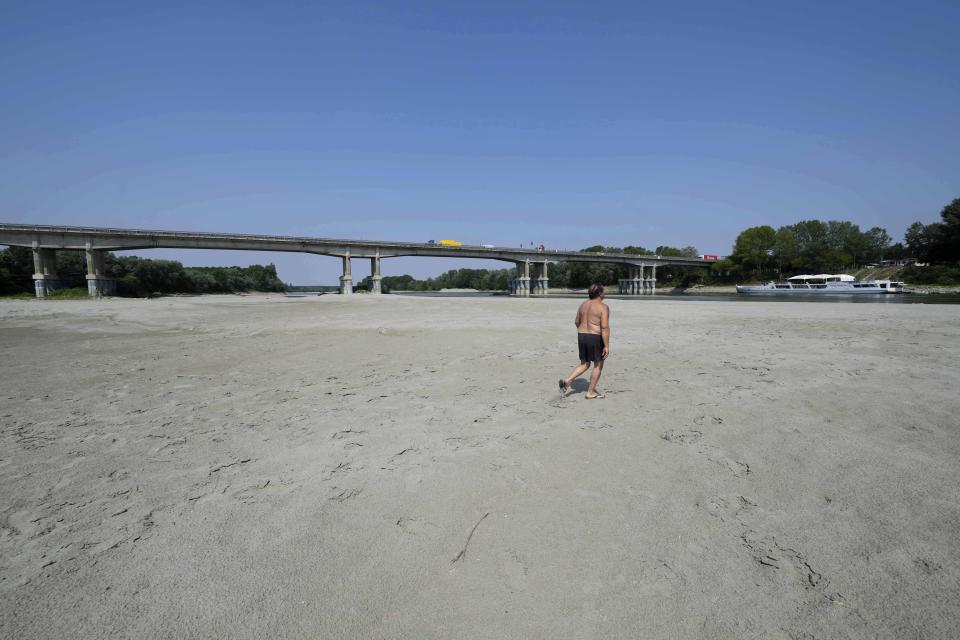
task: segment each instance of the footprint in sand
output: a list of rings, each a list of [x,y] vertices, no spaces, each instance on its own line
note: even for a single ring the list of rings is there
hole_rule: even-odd
[[[232,492],[230,496],[246,504],[256,502],[265,495],[264,491],[272,490],[278,486],[270,479],[264,479],[255,483],[247,485]]]
[[[579,427],[582,430],[589,430],[594,431],[601,430],[612,429],[615,427],[609,423],[597,422],[589,420]]]
[[[743,524],[741,518],[751,515],[754,511],[759,509],[756,503],[742,495],[730,496],[715,495],[696,502],[696,506],[710,515],[724,521],[730,520]]]
[[[355,440],[367,432],[364,430],[355,430],[351,428],[346,429],[338,431],[334,433],[331,437],[331,439],[339,440],[340,439],[348,439]]]
[[[696,506],[712,516],[729,523],[735,528],[741,544],[757,567],[762,572],[770,579],[781,583],[798,585],[804,589],[815,592],[832,602],[842,602],[843,598],[839,593],[828,589],[829,582],[823,574],[815,569],[804,553],[782,542],[777,535],[765,529],[766,512],[753,501],[741,495],[731,496],[712,496],[697,502]]]
[[[660,438],[666,441],[686,445],[693,444],[700,441],[702,439],[703,435],[701,431],[692,429],[686,430],[678,430],[674,429],[663,432],[660,436]]]
[[[502,579],[507,585],[511,589],[515,591],[525,591],[529,588],[528,573],[528,568],[522,556],[516,550],[507,550],[500,553],[499,558],[500,563],[498,571]]]
[[[432,532],[438,530],[437,525],[423,519],[414,517],[403,516],[397,520],[395,524],[405,533],[411,535],[418,535]]]
[[[332,494],[329,499],[341,503],[345,502],[360,495],[363,492],[364,486],[342,487],[334,486],[332,489]]]
[[[710,461],[727,468],[737,477],[745,477],[751,473],[750,465],[744,462],[732,459],[722,456],[717,456],[715,457],[707,457]]]
[[[154,449],[154,454],[159,453],[165,450],[170,449],[167,453],[174,453],[179,446],[185,445],[187,441],[186,437],[182,437],[178,438],[168,439],[162,444]]]

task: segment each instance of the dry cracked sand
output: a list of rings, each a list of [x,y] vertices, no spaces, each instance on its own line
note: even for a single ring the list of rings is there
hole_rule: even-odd
[[[93,301],[0,301],[0,637],[18,638],[955,638],[960,620],[960,306],[651,300],[612,300],[613,350],[601,383],[608,399],[584,402],[583,381],[564,399],[555,382],[575,365],[574,299],[368,297],[295,299],[261,295]]]

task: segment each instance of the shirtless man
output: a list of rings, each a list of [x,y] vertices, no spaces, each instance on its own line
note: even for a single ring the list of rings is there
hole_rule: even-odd
[[[602,399],[606,395],[597,391],[596,386],[602,372],[604,360],[608,357],[610,333],[609,324],[609,307],[603,302],[605,295],[603,285],[594,282],[588,290],[589,299],[581,304],[578,310],[575,321],[578,331],[578,340],[580,359],[580,365],[576,367],[566,379],[559,380],[560,392],[565,395],[570,388],[571,382],[588,370],[592,361],[594,367],[585,396],[588,399]]]

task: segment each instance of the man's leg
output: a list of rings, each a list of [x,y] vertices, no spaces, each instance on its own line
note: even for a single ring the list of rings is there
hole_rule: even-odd
[[[580,365],[574,368],[570,375],[562,381],[562,385],[564,392],[568,389],[572,381],[584,373],[589,369],[589,362],[585,361],[581,361]]]
[[[594,367],[591,376],[590,382],[585,395],[591,398],[599,396],[603,394],[597,394],[596,387],[602,373],[603,361],[601,361],[594,363]]]

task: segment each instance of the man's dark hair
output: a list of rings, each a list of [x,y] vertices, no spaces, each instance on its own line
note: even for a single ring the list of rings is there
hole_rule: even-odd
[[[589,288],[588,292],[589,298],[592,300],[598,298],[604,291],[604,286],[598,282],[594,282]]]

